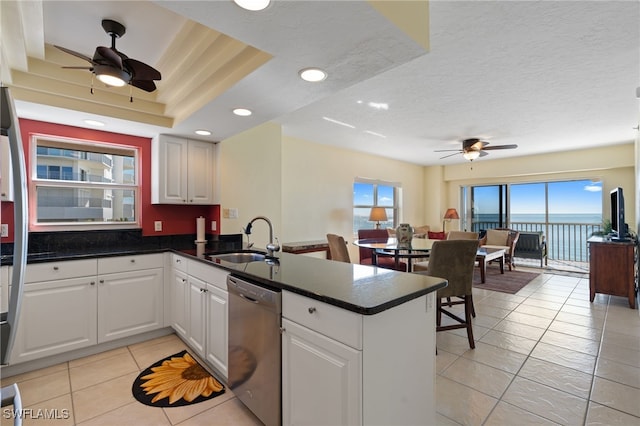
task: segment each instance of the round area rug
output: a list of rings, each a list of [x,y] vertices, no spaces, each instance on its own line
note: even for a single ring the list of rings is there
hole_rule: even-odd
[[[133,383],[132,390],[133,396],[143,404],[155,407],[177,407],[209,400],[225,392],[225,387],[206,370],[185,350],[157,362],[142,372]]]

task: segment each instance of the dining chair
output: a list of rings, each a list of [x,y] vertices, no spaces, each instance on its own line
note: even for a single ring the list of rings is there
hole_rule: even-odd
[[[458,240],[462,239],[477,240],[479,239],[479,233],[477,232],[461,231],[449,231],[447,234],[447,240]]]
[[[448,285],[437,291],[437,306],[436,331],[443,331],[462,328],[466,328],[470,348],[475,348],[472,326],[473,306],[472,289],[473,275],[479,240],[446,240],[434,242],[431,250],[429,263],[427,271],[414,272],[422,274],[447,279]],[[450,310],[444,309],[458,304],[464,304],[464,319]],[[455,324],[443,325],[441,321],[442,313],[457,322]]]
[[[407,263],[399,260],[396,268],[395,256],[391,255],[384,255],[382,254],[377,256],[377,266],[389,269],[399,270],[405,272],[407,269]],[[385,229],[360,229],[358,232],[358,239],[378,239],[381,241],[386,241],[389,237],[389,232]],[[359,247],[359,264],[372,265],[373,263],[373,250],[369,248]]]
[[[351,263],[349,254],[346,243],[343,237],[335,234],[327,234],[327,238],[329,246],[330,256],[331,254],[331,260],[341,261],[342,262]]]

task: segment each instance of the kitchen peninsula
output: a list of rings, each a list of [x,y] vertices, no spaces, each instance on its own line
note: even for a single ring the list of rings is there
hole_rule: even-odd
[[[197,270],[199,279],[207,278],[206,287],[226,291],[221,285],[223,275],[232,274],[267,287],[282,290],[282,424],[294,424],[316,418],[320,424],[433,424],[435,412],[435,291],[447,284],[441,279],[355,264],[350,264],[288,253],[278,253],[278,260],[241,263],[215,262],[204,253],[225,250],[219,246],[202,250],[191,249],[183,250],[146,248],[138,250],[97,251],[91,254],[72,254],[66,257],[61,253],[33,258],[31,262],[41,268],[50,262],[61,264],[71,261],[111,258],[122,256],[164,256],[164,320],[158,323],[164,331],[170,325],[197,354],[192,341],[183,337],[174,326],[175,292],[172,288],[176,260],[182,261],[186,276]],[[222,371],[226,360],[226,354],[212,358],[208,356],[211,348],[206,347],[208,334],[204,334],[204,360],[216,371]],[[223,336],[227,332],[218,329],[209,328]],[[59,354],[55,359],[58,363],[66,354]],[[219,366],[210,359],[222,361]],[[84,347],[84,354],[93,347]],[[45,282],[35,284],[40,288]]]

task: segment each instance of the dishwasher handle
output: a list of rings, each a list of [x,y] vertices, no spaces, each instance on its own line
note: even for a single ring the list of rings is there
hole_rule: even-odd
[[[250,302],[255,304],[259,304],[260,302],[257,300],[246,295],[242,293],[238,293],[239,297],[240,297]]]

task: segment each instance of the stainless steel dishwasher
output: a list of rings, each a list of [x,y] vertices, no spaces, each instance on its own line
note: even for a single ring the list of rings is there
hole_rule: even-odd
[[[227,282],[229,297],[229,336],[228,383],[230,388],[239,399],[267,426],[281,425],[281,292],[265,288],[234,276],[229,276]]]

